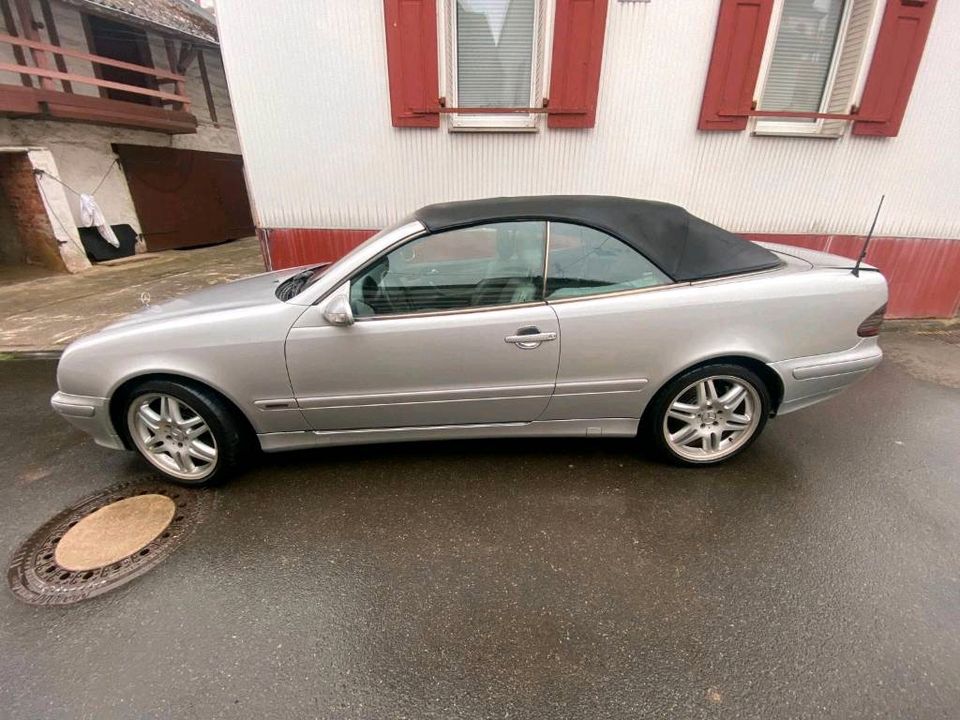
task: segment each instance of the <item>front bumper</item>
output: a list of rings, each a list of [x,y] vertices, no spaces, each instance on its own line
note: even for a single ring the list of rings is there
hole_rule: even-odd
[[[883,354],[876,337],[863,339],[850,349],[835,353],[798,358],[770,364],[783,380],[784,395],[777,414],[785,414],[819,402],[835,395],[864,377],[881,362]]]
[[[72,424],[93,437],[97,444],[112,449],[125,449],[124,443],[116,433],[110,417],[108,399],[104,398],[66,394],[58,391],[51,398],[51,405],[54,410]]]

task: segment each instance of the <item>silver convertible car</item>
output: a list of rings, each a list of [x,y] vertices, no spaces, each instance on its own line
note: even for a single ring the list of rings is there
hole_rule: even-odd
[[[876,340],[887,296],[886,280],[872,267],[853,273],[851,260],[818,252],[749,242],[668,204],[599,195],[502,198],[431,205],[371,238],[335,263],[257,275],[150,307],[71,345],[61,358],[53,408],[105,447],[135,450],[170,479],[191,485],[216,482],[243,467],[251,451],[424,439],[552,436],[637,437],[668,459],[687,465],[712,465],[742,452],[761,432],[767,420],[831,397],[869,372],[883,357]]]

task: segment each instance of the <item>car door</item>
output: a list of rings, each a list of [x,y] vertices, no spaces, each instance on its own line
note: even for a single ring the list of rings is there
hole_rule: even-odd
[[[554,394],[541,420],[638,417],[643,405],[642,395],[652,379],[660,376],[669,340],[662,331],[670,313],[662,305],[663,294],[646,291],[667,288],[673,281],[636,250],[620,240],[595,229],[568,223],[550,222],[549,227],[548,262],[544,297],[557,314],[563,338],[561,360]]]
[[[493,224],[444,232],[414,239],[373,260],[334,293],[349,299],[352,324],[335,326],[324,318],[323,302],[304,313],[289,333],[286,346],[288,368],[294,393],[311,427],[317,431],[530,422],[542,414],[553,391],[559,360],[559,325],[556,314],[543,300],[543,277],[545,262],[545,223],[528,221]]]

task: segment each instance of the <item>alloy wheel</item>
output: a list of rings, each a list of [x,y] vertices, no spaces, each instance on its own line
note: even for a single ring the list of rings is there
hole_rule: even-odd
[[[206,420],[186,402],[169,394],[161,393],[149,393],[138,397],[130,405],[127,418],[129,431],[135,445],[149,462],[172,477],[189,482],[199,482],[211,475],[216,468],[218,453],[216,440]]]
[[[751,439],[759,425],[762,405],[759,394],[755,387],[744,379],[728,375],[719,375],[700,379],[685,388],[672,399],[663,418],[662,432],[671,451],[687,461],[708,463],[717,461],[733,453]]]

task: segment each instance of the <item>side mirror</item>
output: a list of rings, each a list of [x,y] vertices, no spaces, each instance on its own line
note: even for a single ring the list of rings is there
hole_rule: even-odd
[[[355,321],[348,297],[346,295],[340,294],[332,299],[326,306],[323,312],[323,316],[330,324],[338,326],[345,326],[352,325]]]

